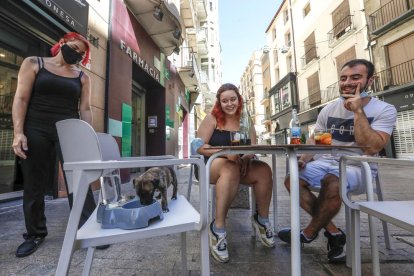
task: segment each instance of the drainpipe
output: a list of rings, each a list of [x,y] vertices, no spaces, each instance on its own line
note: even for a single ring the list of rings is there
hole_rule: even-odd
[[[293,53],[294,63],[294,67],[295,73],[294,71],[295,79],[295,95],[294,97],[295,101],[295,105],[296,106],[292,105],[292,109],[294,107],[298,108],[299,106],[299,95],[297,79],[297,70],[296,53],[294,29],[293,22],[292,9],[291,0],[288,1],[289,5],[289,12],[291,29],[292,41]]]

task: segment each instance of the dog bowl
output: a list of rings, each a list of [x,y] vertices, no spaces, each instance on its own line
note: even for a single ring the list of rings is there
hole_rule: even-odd
[[[152,204],[148,205],[142,205],[138,197],[136,197],[131,200],[124,202],[119,202],[108,204],[100,204],[97,215],[97,221],[101,223],[101,227],[105,229],[109,229],[118,228],[127,230],[136,229],[147,227],[152,220],[158,219],[163,220],[163,214],[161,205],[158,201],[154,200]]]

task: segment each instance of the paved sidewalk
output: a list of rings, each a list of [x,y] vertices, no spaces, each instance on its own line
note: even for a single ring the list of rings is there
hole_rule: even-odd
[[[25,258],[16,258],[14,254],[17,247],[23,240],[21,235],[25,232],[21,200],[0,204],[0,275],[54,275],[62,244],[69,212],[68,204],[66,198],[46,201],[46,212],[49,235],[36,253]],[[231,209],[227,223],[229,252],[231,260],[226,264],[220,264],[210,257],[211,275],[290,275],[290,246],[278,240],[275,249],[264,248],[256,239],[251,237],[250,211],[246,209]],[[112,245],[108,250],[96,250],[91,275],[180,275],[180,238],[178,234],[127,243]],[[382,228],[378,222],[378,230],[380,245],[381,271],[383,275],[414,275],[414,247],[406,243],[393,238],[394,250],[385,250]],[[344,265],[332,265],[327,262],[326,239],[321,232],[317,240],[302,248],[302,275],[351,275],[351,270]],[[404,177],[412,174],[411,168],[389,167],[380,168],[385,183],[384,192],[386,199],[414,199],[414,187],[412,182]],[[290,199],[282,183],[285,170],[285,163],[282,156],[278,160],[278,174],[279,228],[290,225]],[[187,261],[190,275],[200,275],[199,266],[200,259],[197,233],[190,233],[188,237]],[[363,275],[372,275],[367,217],[361,216],[361,248],[363,263]],[[74,253],[69,275],[81,275],[86,249]],[[186,194],[189,167],[183,167],[178,170],[179,189],[182,194]],[[404,237],[412,235],[391,225],[391,234]],[[343,208],[335,221],[341,228],[345,228]],[[191,201],[198,202],[198,185],[194,185]],[[302,211],[301,216],[301,223],[304,227],[310,218]],[[129,194],[134,194],[131,184],[124,184],[123,189]],[[265,157],[266,162],[270,162],[270,158]]]

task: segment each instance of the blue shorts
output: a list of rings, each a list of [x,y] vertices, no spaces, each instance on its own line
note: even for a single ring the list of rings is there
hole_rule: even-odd
[[[328,174],[336,175],[339,179],[339,161],[332,159],[321,159],[323,158],[307,163],[304,169],[299,172],[299,178],[307,182],[311,189],[321,189],[321,180]],[[349,192],[358,190],[361,184],[361,167],[354,165],[347,165],[347,179],[348,183],[347,188]],[[372,170],[373,178],[376,176],[376,170]]]

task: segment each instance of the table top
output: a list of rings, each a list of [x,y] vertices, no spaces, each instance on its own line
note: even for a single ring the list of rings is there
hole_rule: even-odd
[[[357,202],[360,207],[361,211],[385,220],[405,229],[414,232],[414,217],[411,212],[414,210],[414,201],[368,201],[366,202]]]
[[[218,150],[216,149],[225,150],[266,150],[289,149],[309,149],[316,150],[321,149],[319,150],[340,149],[347,149],[351,150],[354,149],[360,149],[367,148],[367,146],[356,146],[334,145],[326,145],[304,144],[279,144],[277,145],[251,145],[229,146],[214,146],[204,149]]]

